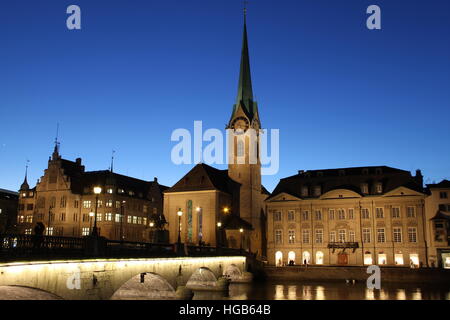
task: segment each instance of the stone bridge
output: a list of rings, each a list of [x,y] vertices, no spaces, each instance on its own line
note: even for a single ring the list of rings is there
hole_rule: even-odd
[[[0,263],[0,299],[22,299],[28,296],[34,299],[57,299],[82,300],[133,299],[186,299],[192,297],[192,290],[209,290],[213,291],[226,290],[228,285],[223,276],[235,281],[242,281],[247,275],[247,258],[243,256],[223,256],[219,257],[198,257],[135,259],[99,259],[55,261]]]

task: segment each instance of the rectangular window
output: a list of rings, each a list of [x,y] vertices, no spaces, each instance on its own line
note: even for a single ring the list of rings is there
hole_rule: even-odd
[[[408,230],[408,238],[409,242],[414,243],[418,242],[417,241],[417,229],[414,227],[409,227]]]
[[[97,222],[101,222],[102,220],[102,214],[101,213],[97,213]]]
[[[133,224],[137,224],[137,216],[133,216]]]
[[[275,233],[275,243],[278,244],[282,244],[282,230],[276,230]]]
[[[60,221],[64,221],[62,222],[66,221],[66,213],[61,213],[60,216]]]
[[[26,215],[26,222],[28,223],[32,223],[33,221],[33,216],[32,215],[28,215],[27,217]]]
[[[361,212],[362,219],[370,219],[370,213],[368,208],[363,208],[362,207]]]
[[[407,207],[407,217],[410,218],[415,218],[416,216],[415,207],[411,206]]]
[[[338,209],[338,219],[340,220],[344,220],[345,218],[345,211],[342,209]]]
[[[309,211],[303,211],[302,217],[303,215],[303,220],[305,221],[309,220]]]
[[[113,189],[112,188],[108,188],[107,191],[108,194],[113,194]]]
[[[400,208],[398,207],[392,207],[392,218],[400,218]]]
[[[338,232],[339,242],[344,243],[346,242],[346,230],[339,230]]]
[[[380,219],[383,218],[384,218],[384,212],[383,208],[379,207],[377,208],[376,209],[376,218]]]
[[[137,217],[137,224],[142,224],[142,217]]]
[[[87,214],[83,214],[83,222],[85,222],[89,221],[89,215]]]
[[[65,208],[66,206],[66,201],[67,203],[66,198],[64,195],[62,198],[61,196],[60,203],[60,208]]]
[[[380,243],[384,243],[386,239],[385,238],[385,229],[383,228],[377,228],[377,242]]]
[[[316,210],[315,213],[315,219],[320,221],[321,219],[322,221],[322,214],[321,210]]]
[[[321,186],[315,186],[314,188],[314,192],[315,196],[320,196],[321,194]]]
[[[348,211],[348,219],[354,219],[354,210],[353,208],[349,208]]]
[[[274,213],[274,221],[281,221],[282,219],[282,215],[281,211],[277,211],[275,212]]]
[[[143,213],[147,213],[148,211],[148,206],[147,205],[143,205]]]
[[[382,183],[377,183],[376,185],[376,189],[377,193],[382,193],[383,191]]]
[[[448,196],[447,192],[440,192],[440,199],[447,199],[448,197]]]
[[[353,231],[349,231],[349,241],[351,242],[355,242],[355,232]]]
[[[115,222],[120,223],[122,219],[121,220],[122,215],[120,214],[115,214]]]
[[[294,244],[295,242],[295,230],[289,230],[288,233],[288,240],[289,244]]]
[[[371,241],[371,230],[368,228],[363,228],[362,231],[362,238],[364,239],[362,239],[364,243],[370,243]]]
[[[76,222],[78,221],[78,215],[79,214],[75,213],[73,215],[73,221]]]
[[[112,221],[112,213],[105,213],[105,221]]]
[[[302,197],[307,197],[308,195],[308,187],[305,186],[301,188],[301,193]]]
[[[330,220],[334,220],[335,212],[335,210],[333,209],[329,209],[329,218]]]
[[[294,221],[295,219],[295,211],[291,210],[289,210],[288,213],[288,220],[290,221]]]
[[[112,208],[113,206],[113,200],[109,199],[111,200],[107,200],[106,203],[105,207],[106,206],[108,208]]]
[[[97,203],[98,208],[102,208],[103,206],[103,201],[102,200],[98,200]]]
[[[315,241],[318,245],[319,244],[323,243],[323,230],[321,229],[316,229],[315,232]]]
[[[310,235],[309,230],[302,230],[302,240],[304,244],[308,244],[310,241]]]
[[[78,208],[79,206],[79,202],[80,201],[76,200],[74,202],[74,208]]]
[[[331,231],[330,234],[330,238],[329,242],[333,243],[336,242],[336,233],[335,231]]]
[[[367,183],[363,183],[362,185],[361,183],[361,190],[363,194],[368,194],[368,185]]]
[[[90,209],[91,207],[91,201],[89,200],[84,200],[83,203],[83,208],[87,209],[85,208]]]
[[[27,211],[32,211],[33,209],[33,204],[27,204]]]
[[[46,235],[48,236],[52,236],[53,234],[53,229],[54,231],[53,227],[47,227],[46,230]]]
[[[31,235],[32,233],[32,229],[30,228],[26,229],[25,230],[25,234],[27,235]]]
[[[402,241],[402,233],[401,228],[393,228],[393,241],[397,243],[403,242]]]
[[[143,225],[145,225],[146,227],[147,223],[147,218],[145,217],[143,217]]]
[[[132,221],[132,216],[127,216],[127,223],[130,223],[131,225]]]
[[[90,232],[89,233],[89,228],[87,227],[83,227],[82,230],[82,236],[88,236]]]

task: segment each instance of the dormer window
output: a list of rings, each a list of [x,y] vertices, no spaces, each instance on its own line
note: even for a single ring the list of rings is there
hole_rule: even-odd
[[[307,197],[308,195],[308,188],[307,186],[303,186],[301,189],[301,194],[303,197]]]
[[[367,194],[369,193],[368,190],[369,192],[368,188],[368,184],[366,183],[362,183],[361,186],[361,191],[363,194]]]
[[[320,196],[321,194],[321,186],[315,186],[314,189],[314,195],[316,196]]]
[[[377,193],[381,193],[383,192],[383,188],[382,183],[377,183],[376,186],[376,191]]]

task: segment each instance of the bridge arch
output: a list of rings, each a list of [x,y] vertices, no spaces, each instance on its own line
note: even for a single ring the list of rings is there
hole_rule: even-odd
[[[41,289],[24,286],[9,285],[0,286],[0,300],[63,300],[63,298],[57,295],[47,291]]]
[[[168,299],[176,299],[176,292],[172,285],[163,277],[157,273],[149,272],[143,272],[134,276],[119,287],[114,293],[111,298],[111,300],[150,300],[157,299],[155,300]]]
[[[190,289],[195,289],[199,290],[203,289],[212,288],[217,286],[217,279],[215,275],[212,270],[206,267],[200,267],[190,276],[186,284],[186,287]]]

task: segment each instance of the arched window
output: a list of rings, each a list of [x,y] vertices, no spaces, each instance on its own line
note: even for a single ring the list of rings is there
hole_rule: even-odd
[[[372,265],[373,263],[373,261],[372,256],[370,251],[366,251],[364,254],[364,264],[367,265]]]
[[[244,141],[240,139],[238,139],[237,146],[237,156],[239,157],[243,157],[244,155]]]
[[[275,255],[275,264],[278,268],[279,267],[283,265],[283,255],[281,251],[277,251]]]
[[[295,252],[291,251],[288,254],[288,261],[289,265],[294,265],[295,263],[295,259],[296,257]]]
[[[310,264],[310,253],[308,251],[304,251],[303,254],[302,259],[302,263],[305,264]]]
[[[325,262],[323,262],[324,256],[323,252],[319,251],[317,251],[316,254],[316,263],[317,265],[321,265]]]

